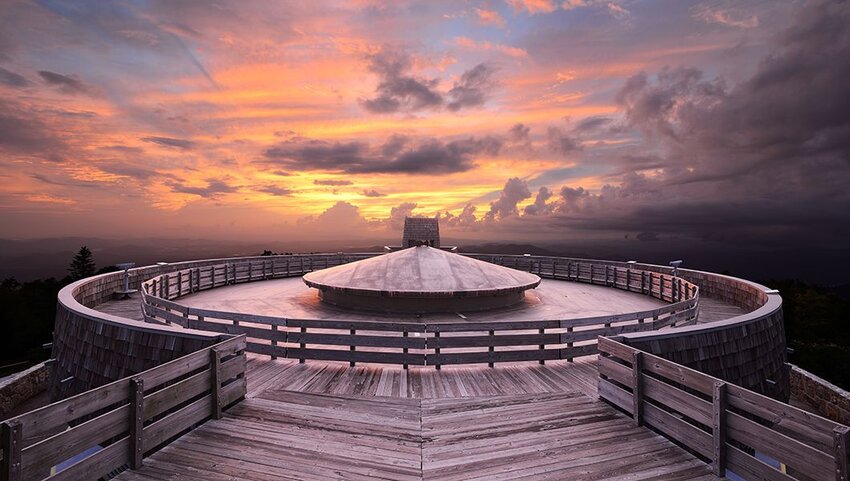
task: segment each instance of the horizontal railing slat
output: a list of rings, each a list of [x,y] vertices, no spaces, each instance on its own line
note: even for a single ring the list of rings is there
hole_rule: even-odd
[[[813,479],[827,479],[834,474],[834,458],[809,446],[732,412],[727,412],[727,423],[730,438],[743,443],[788,465]]]

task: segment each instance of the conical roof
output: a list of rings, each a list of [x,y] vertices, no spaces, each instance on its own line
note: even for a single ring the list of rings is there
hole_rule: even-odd
[[[537,286],[541,279],[533,274],[508,268],[427,246],[418,246],[306,274],[303,278],[307,286],[351,293],[433,297],[472,296],[484,294],[488,295],[526,290]]]

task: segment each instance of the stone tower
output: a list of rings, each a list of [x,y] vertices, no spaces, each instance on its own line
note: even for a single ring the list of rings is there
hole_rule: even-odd
[[[440,248],[440,239],[438,219],[434,218],[412,217],[406,217],[404,225],[402,242],[401,246],[404,248],[420,245],[427,245],[436,248]]]

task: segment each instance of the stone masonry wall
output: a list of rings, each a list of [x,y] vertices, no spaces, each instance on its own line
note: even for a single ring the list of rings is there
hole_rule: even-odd
[[[6,378],[0,384],[0,420],[5,419],[6,415],[22,403],[46,390],[48,386],[51,369],[47,364],[43,362]]]
[[[794,396],[815,408],[819,414],[836,422],[846,425],[850,425],[850,392],[832,384],[792,364],[790,374],[791,391]]]

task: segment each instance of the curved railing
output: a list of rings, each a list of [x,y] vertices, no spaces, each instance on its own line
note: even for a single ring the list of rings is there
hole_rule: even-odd
[[[193,267],[159,275],[141,283],[142,309],[145,322],[168,325],[176,324],[189,329],[235,334],[246,334],[249,338],[247,351],[278,357],[306,360],[327,360],[397,364],[404,365],[434,365],[486,363],[492,367],[496,362],[558,360],[596,354],[596,336],[646,331],[695,322],[700,291],[696,285],[672,275],[582,261],[561,260],[546,266],[537,259],[520,256],[505,256],[500,259],[504,265],[533,272],[541,277],[602,285],[654,297],[671,304],[652,310],[622,314],[571,319],[476,322],[445,322],[369,321],[322,319],[298,319],[194,308],[173,301],[184,295],[231,284],[303,275],[314,268],[324,268],[360,257],[325,257],[318,261],[293,260],[287,256],[253,260],[226,262],[216,265]]]
[[[51,380],[51,398],[59,399],[148,368],[211,344],[215,340],[209,331],[192,330],[181,327],[138,322],[92,309],[122,287],[123,273],[112,273],[82,280],[65,288],[61,291],[54,338],[54,375]],[[653,332],[621,333],[626,341],[633,336],[661,336],[660,340],[641,348],[678,362],[780,399],[787,399],[789,388],[785,377],[785,345],[781,317],[781,298],[764,287],[748,281],[706,272],[680,269],[680,278],[699,287],[699,294],[740,306],[749,312],[729,320]],[[263,275],[262,264],[271,265],[271,276],[293,275],[377,255],[371,254],[322,254],[202,260],[138,268],[130,271],[130,287],[139,289],[143,281],[167,273],[193,268],[252,261],[254,267],[227,273],[230,278],[259,280]],[[670,268],[658,265],[552,257],[469,254],[476,258],[512,267],[523,266],[526,270],[561,279],[583,278],[598,285],[611,282],[611,267],[671,275]],[[223,282],[222,267],[215,275],[216,286]],[[675,351],[679,338],[688,349]],[[420,341],[410,341],[409,355]],[[636,279],[630,279],[633,290],[638,291]],[[180,283],[187,290],[188,278]],[[574,342],[572,347],[580,347],[583,342]],[[416,338],[415,332],[410,331],[408,337]],[[563,332],[565,342],[570,333]],[[485,343],[483,339],[467,341]],[[569,357],[568,351],[558,357]]]

